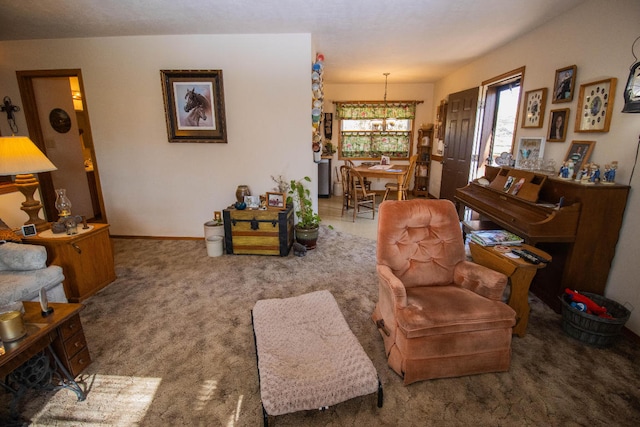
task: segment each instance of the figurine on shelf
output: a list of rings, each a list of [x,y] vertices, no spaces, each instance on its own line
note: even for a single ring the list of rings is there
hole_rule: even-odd
[[[600,181],[600,169],[598,164],[594,163],[592,163],[590,167],[589,176],[588,182],[591,184],[599,183]]]
[[[581,166],[583,167],[577,172],[575,180],[581,182],[579,183],[584,183],[588,182],[589,174],[589,164],[587,163]]]
[[[613,161],[609,164],[605,165],[605,170],[603,176],[603,178],[601,182],[604,184],[614,184],[615,182],[615,178],[616,172],[618,165],[618,161]]]
[[[565,161],[560,168],[559,173],[560,178],[565,179],[569,179],[569,173],[568,162]]]
[[[574,169],[575,165],[573,161],[574,160],[569,159],[567,163],[568,173],[568,179],[572,179],[574,175],[575,170]]]

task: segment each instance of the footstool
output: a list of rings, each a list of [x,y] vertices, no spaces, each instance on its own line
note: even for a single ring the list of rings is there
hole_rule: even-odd
[[[306,410],[325,408],[367,394],[378,393],[378,407],[382,407],[382,390],[375,367],[346,322],[332,294],[327,289],[290,298],[259,300],[252,309],[252,315],[264,424],[268,427],[268,417]]]

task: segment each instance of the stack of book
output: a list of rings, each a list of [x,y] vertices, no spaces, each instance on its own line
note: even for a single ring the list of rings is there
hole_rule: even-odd
[[[483,246],[506,245],[519,245],[523,243],[524,239],[506,230],[480,230],[478,231],[474,231],[470,233],[471,239],[474,242]]]

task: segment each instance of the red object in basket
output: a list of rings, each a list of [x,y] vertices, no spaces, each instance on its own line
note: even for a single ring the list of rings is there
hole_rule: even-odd
[[[606,308],[597,304],[591,299],[575,291],[566,288],[565,291],[571,301],[580,302],[585,304],[587,308],[587,313],[596,315],[605,318],[612,318],[612,315],[608,314]]]

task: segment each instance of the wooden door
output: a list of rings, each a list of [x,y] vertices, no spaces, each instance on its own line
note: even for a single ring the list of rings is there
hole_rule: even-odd
[[[455,190],[467,185],[470,173],[472,152],[479,88],[474,88],[449,95],[445,132],[445,145],[442,176],[440,198],[454,201]]]

